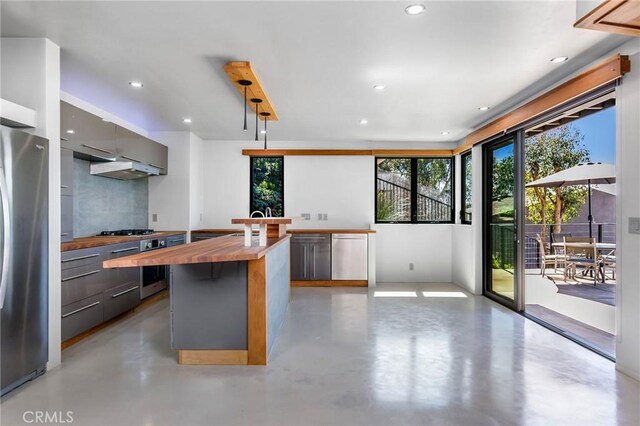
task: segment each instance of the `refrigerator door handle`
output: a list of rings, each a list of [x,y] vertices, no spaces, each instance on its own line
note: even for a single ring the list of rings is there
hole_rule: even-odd
[[[11,232],[10,213],[9,208],[8,189],[3,168],[0,168],[0,195],[2,207],[3,221],[2,250],[3,248],[2,259],[2,270],[0,280],[0,309],[3,307],[7,288],[8,275],[7,270],[10,260]]]

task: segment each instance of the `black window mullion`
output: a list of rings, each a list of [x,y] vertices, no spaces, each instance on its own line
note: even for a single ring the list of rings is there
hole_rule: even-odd
[[[411,204],[411,223],[418,223],[417,212],[417,207],[418,179],[418,175],[417,158],[411,158]]]

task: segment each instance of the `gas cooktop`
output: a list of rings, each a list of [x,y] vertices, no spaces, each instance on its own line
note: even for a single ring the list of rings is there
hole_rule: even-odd
[[[154,233],[154,229],[122,229],[124,230],[108,231],[102,231],[98,236],[138,236],[149,235]]]

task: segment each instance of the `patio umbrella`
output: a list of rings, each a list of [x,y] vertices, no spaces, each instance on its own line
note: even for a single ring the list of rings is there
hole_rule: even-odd
[[[553,188],[571,186],[584,185],[588,185],[588,209],[589,231],[589,236],[592,237],[592,221],[593,223],[591,200],[591,184],[612,184],[616,182],[615,171],[614,166],[610,164],[594,163],[585,163],[561,171],[537,180],[525,185],[527,187],[546,187]]]

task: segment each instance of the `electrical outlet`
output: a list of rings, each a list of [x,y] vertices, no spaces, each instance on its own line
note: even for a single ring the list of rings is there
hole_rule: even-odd
[[[322,216],[322,220],[327,221],[328,219],[328,215],[327,213],[323,213]]]
[[[158,215],[154,213],[153,215],[152,213],[152,222],[157,222],[158,220]]]
[[[414,270],[414,263],[409,263],[409,270],[412,271]]]
[[[301,216],[305,221],[311,220],[311,214],[309,213],[302,213]]]
[[[640,217],[629,217],[629,233],[636,234],[640,234]]]
[[[317,220],[321,221],[322,219],[322,213],[318,213],[317,218]]]

